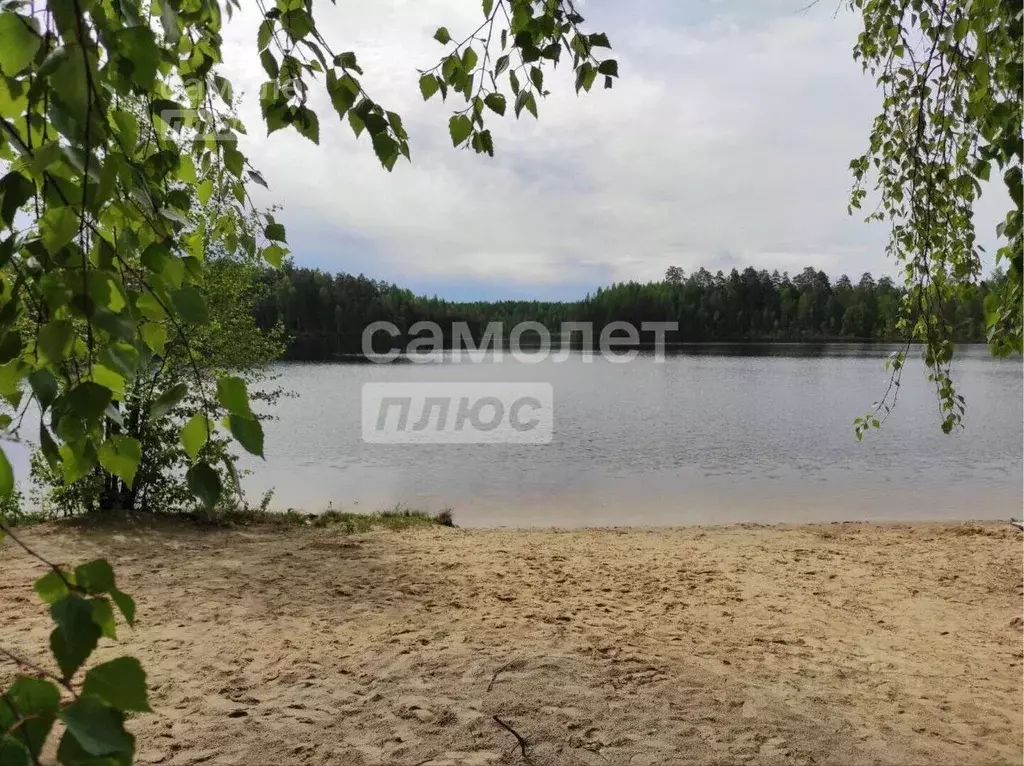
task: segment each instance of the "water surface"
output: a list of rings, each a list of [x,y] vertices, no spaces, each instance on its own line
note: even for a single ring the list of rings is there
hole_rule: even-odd
[[[297,394],[279,401],[280,420],[266,424],[267,461],[246,461],[255,472],[245,482],[251,500],[273,487],[275,507],[377,509],[398,504],[431,510],[452,507],[457,523],[468,526],[585,525],[639,525],[863,519],[963,519],[1020,516],[1022,503],[1022,372],[1020,360],[992,360],[984,347],[964,347],[954,368],[954,378],[969,403],[963,432],[942,435],[935,393],[919,361],[908,363],[897,407],[882,430],[856,442],[851,422],[881,396],[889,380],[881,362],[890,349],[878,346],[775,346],[765,347],[698,347],[670,355],[660,364],[650,354],[618,365],[596,356],[571,355],[567,361],[524,365],[506,356],[501,362],[455,363],[449,357],[430,364],[287,363],[276,366],[277,384]],[[360,425],[361,384],[380,381],[546,381],[554,385],[554,441],[548,445],[384,445],[363,443]]]

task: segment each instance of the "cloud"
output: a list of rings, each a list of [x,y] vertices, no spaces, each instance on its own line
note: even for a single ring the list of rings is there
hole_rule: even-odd
[[[879,97],[850,55],[858,21],[821,6],[795,14],[791,2],[677,3],[672,0],[639,0],[625,12],[621,4],[589,2],[583,10],[593,28],[609,32],[622,75],[615,88],[576,98],[567,66],[547,76],[552,95],[540,103],[540,118],[493,120],[497,157],[452,150],[446,131],[451,107],[420,99],[416,69],[433,65],[443,48],[430,38],[437,25],[445,24],[457,39],[480,24],[479,5],[469,0],[402,0],[370,3],[342,0],[337,7],[317,6],[320,28],[336,50],[355,50],[366,72],[363,84],[381,104],[402,114],[411,135],[412,164],[400,162],[391,175],[380,169],[365,135],[357,141],[320,94],[313,100],[322,124],[319,148],[289,132],[265,138],[255,100],[262,76],[255,59],[256,16],[247,10],[225,30],[225,68],[237,87],[247,92],[242,114],[251,129],[245,147],[272,187],[262,200],[281,204],[298,262],[392,279],[413,286],[492,282],[518,294],[532,286],[548,295],[553,287],[660,277],[668,265],[729,269],[734,265],[795,271],[810,263],[831,273],[892,272],[884,257],[885,229],[846,215],[850,159],[863,149]]]

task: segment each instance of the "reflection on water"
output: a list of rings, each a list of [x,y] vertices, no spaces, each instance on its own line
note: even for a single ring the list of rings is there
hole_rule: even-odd
[[[965,431],[947,437],[941,433],[935,397],[920,362],[907,364],[898,406],[884,428],[857,443],[851,421],[867,411],[889,381],[880,361],[895,348],[852,344],[723,345],[677,346],[661,364],[648,353],[626,364],[613,364],[595,354],[573,353],[566,361],[523,364],[505,355],[501,362],[456,363],[450,353],[435,356],[430,364],[290,363],[278,365],[278,384],[299,394],[280,401],[280,420],[267,424],[267,462],[250,461],[249,494],[275,487],[275,506],[321,509],[327,505],[370,510],[399,503],[429,509],[453,507],[457,523],[465,525],[635,525],[884,518],[988,518],[1020,515],[1022,500],[1022,378],[1020,361],[991,360],[982,346],[962,349],[953,374],[968,402]],[[363,382],[542,381],[553,384],[555,395],[554,439],[551,445],[369,445],[360,438],[360,392]]]

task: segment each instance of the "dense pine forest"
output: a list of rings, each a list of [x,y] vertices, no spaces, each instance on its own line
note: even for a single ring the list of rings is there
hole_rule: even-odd
[[[844,275],[832,282],[824,272],[808,267],[796,276],[752,269],[713,274],[703,268],[687,276],[678,267],[670,267],[663,282],[614,284],[574,302],[509,301],[487,302],[455,302],[421,296],[388,283],[342,273],[336,275],[288,264],[282,270],[266,271],[255,310],[258,324],[265,329],[281,323],[289,338],[288,358],[314,360],[360,351],[362,330],[372,321],[391,321],[403,332],[419,320],[438,322],[448,337],[453,322],[467,322],[477,340],[488,322],[503,322],[506,334],[516,323],[530,320],[542,323],[556,336],[563,321],[592,322],[597,333],[607,323],[624,320],[639,326],[646,321],[678,322],[678,332],[667,333],[668,342],[739,342],[892,341],[901,339],[897,326],[903,290],[890,279],[865,273],[855,281]],[[959,301],[947,309],[960,341],[984,341],[983,299],[1006,277],[1000,273],[969,287]]]

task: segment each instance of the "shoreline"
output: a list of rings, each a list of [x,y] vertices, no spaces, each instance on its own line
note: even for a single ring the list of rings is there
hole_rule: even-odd
[[[97,661],[134,653],[148,673],[154,714],[132,718],[141,764],[238,763],[469,766],[523,763],[516,740],[494,716],[523,736],[535,764],[933,763],[1020,764],[1024,730],[1021,697],[1022,534],[1005,521],[952,523],[923,521],[582,529],[477,529],[428,525],[351,534],[334,525],[258,525],[210,529],[184,523],[43,524],[15,530],[44,556],[70,562],[105,554],[115,567],[119,585],[139,602],[139,626],[101,644]],[[41,568],[8,543],[1,548],[0,609],[13,617],[0,626],[0,644],[45,664],[49,617],[30,589]],[[12,667],[0,664],[0,682],[8,681]]]
[[[371,511],[349,511],[331,508],[320,511],[304,511],[293,508],[233,512],[205,518],[200,513],[118,512],[59,518],[46,518],[31,512],[29,520],[12,525],[15,533],[32,530],[59,531],[66,528],[95,531],[115,531],[124,525],[165,526],[192,529],[198,533],[250,529],[290,529],[342,527],[341,533],[352,534],[384,529],[397,530],[420,527],[444,527],[472,532],[572,533],[576,532],[655,533],[661,532],[716,531],[743,529],[786,532],[821,527],[926,527],[1005,526],[1012,529],[1012,522],[1020,522],[1024,516],[947,518],[938,516],[932,518],[888,516],[831,520],[758,521],[754,520],[657,524],[514,524],[461,524],[458,515],[448,508],[437,511],[424,511],[397,506],[390,510]],[[397,523],[388,523],[392,517]]]

